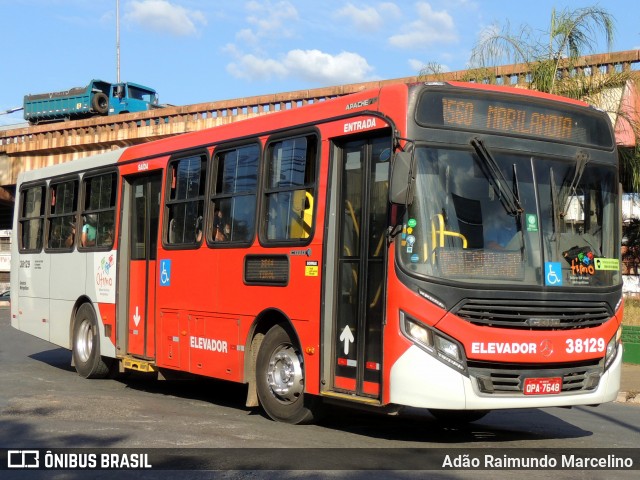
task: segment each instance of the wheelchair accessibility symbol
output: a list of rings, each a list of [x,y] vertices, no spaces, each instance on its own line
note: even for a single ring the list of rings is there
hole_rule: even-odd
[[[160,265],[160,286],[170,286],[171,270],[171,260],[161,260]]]
[[[562,270],[560,262],[545,262],[545,285],[550,286],[562,286]]]

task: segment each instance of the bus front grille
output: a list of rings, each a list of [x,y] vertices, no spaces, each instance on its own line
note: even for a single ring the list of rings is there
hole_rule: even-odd
[[[469,362],[469,375],[475,382],[480,392],[487,394],[501,394],[524,395],[523,388],[525,379],[562,377],[562,383],[561,394],[574,393],[596,389],[603,371],[602,362],[584,362],[578,366],[567,367],[546,365],[544,369],[534,365],[510,365],[492,364],[484,362]]]
[[[613,314],[605,302],[529,301],[482,299],[468,299],[451,311],[459,317],[475,325],[502,328],[538,330],[557,330],[586,328],[599,326],[611,318]]]

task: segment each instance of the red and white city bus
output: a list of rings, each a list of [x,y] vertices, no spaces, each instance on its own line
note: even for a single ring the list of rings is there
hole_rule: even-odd
[[[82,377],[103,377],[112,369],[156,372],[160,378],[179,371],[248,384],[247,406],[261,406],[272,419],[293,423],[310,422],[326,398],[389,411],[405,406],[429,409],[437,417],[471,421],[494,409],[589,405],[615,400],[620,385],[621,344],[620,212],[616,147],[609,117],[581,102],[514,88],[452,82],[432,84],[393,85],[23,173],[18,180],[12,247],[11,304],[12,326],[71,350],[74,366]]]

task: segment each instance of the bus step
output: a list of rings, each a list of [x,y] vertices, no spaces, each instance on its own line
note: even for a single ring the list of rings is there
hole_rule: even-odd
[[[123,358],[122,360],[124,368],[127,369],[134,370],[142,372],[155,372],[155,365],[151,362],[133,358]]]
[[[321,392],[321,396],[326,399],[343,400],[347,400],[351,402],[357,402],[368,405],[373,406],[379,406],[381,405],[379,400],[373,398],[353,395],[339,392],[331,391],[325,391]]]

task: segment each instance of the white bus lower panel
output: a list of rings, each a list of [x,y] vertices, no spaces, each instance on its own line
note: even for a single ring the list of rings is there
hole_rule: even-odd
[[[49,299],[45,298],[21,296],[18,301],[17,316],[16,320],[12,320],[12,325],[19,330],[49,342],[50,338],[49,309]],[[14,312],[14,306],[11,311]],[[28,314],[21,313],[28,312]]]
[[[50,326],[50,335],[49,342],[67,349],[71,349],[72,345],[71,344],[70,325],[73,309],[75,302],[66,300],[62,300],[50,299],[50,316],[49,320]]]
[[[391,368],[390,383],[390,402],[411,407],[456,410],[485,410],[515,408],[539,408],[544,407],[599,404],[615,400],[619,391],[622,359],[622,345],[618,350],[616,357],[609,369],[600,377],[597,387],[590,390],[544,395],[524,395],[520,392],[508,393],[484,393],[479,390],[477,379],[472,376],[466,376],[439,361],[416,346],[411,346]]]

